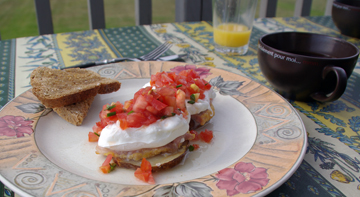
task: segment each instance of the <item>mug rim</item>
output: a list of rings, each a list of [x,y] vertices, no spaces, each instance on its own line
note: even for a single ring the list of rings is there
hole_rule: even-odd
[[[333,8],[335,3],[336,4],[344,7],[350,8],[351,10],[347,10],[348,11],[352,11],[352,10],[357,11],[360,11],[360,7],[359,6],[355,6],[342,3],[343,2],[333,1]]]
[[[270,33],[263,35],[259,38],[259,45],[265,46],[275,52],[281,53],[293,56],[294,55],[302,57],[304,57],[312,59],[321,59],[332,60],[336,59],[339,60],[346,59],[350,59],[356,57],[358,57],[360,52],[359,48],[355,45],[349,42],[342,39],[326,35],[317,33],[301,32],[292,31],[288,31],[286,32],[276,32]],[[275,35],[279,35],[281,34],[300,34],[311,35],[327,37],[337,42],[341,42],[351,46],[356,50],[356,53],[353,55],[345,57],[339,57],[334,58],[326,57],[316,57],[305,55],[298,54],[289,52],[283,50],[277,49],[264,43],[263,40],[266,36],[267,37]]]

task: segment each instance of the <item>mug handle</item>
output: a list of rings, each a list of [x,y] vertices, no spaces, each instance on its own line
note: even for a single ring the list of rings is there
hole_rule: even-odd
[[[315,100],[322,102],[327,102],[334,101],[341,97],[342,95],[345,91],[347,84],[347,75],[344,69],[340,67],[330,66],[326,66],[323,70],[322,76],[323,80],[330,72],[334,72],[336,76],[337,82],[334,91],[328,95],[323,92],[317,92],[312,94],[311,97]]]

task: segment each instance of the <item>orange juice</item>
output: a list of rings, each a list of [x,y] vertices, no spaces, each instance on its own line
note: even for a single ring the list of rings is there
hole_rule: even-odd
[[[222,46],[233,47],[240,47],[245,45],[248,44],[249,38],[250,38],[251,30],[250,30],[244,25],[232,23],[224,23],[214,28],[214,42]]]

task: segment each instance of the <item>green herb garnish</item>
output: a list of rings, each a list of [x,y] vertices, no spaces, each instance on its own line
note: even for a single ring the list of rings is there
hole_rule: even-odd
[[[194,149],[194,146],[191,145],[188,147],[189,151],[194,151],[195,147]]]
[[[110,110],[114,108],[115,108],[116,105],[110,105],[112,106],[108,105],[107,104],[106,110]]]
[[[126,114],[129,115],[134,112],[132,109],[131,111]]]
[[[196,102],[192,100],[189,100],[188,103],[193,104]]]
[[[182,87],[182,84],[180,84],[175,87],[177,88]]]
[[[116,165],[116,163],[110,163],[110,171],[113,171],[115,169]]]
[[[177,115],[175,113],[171,113],[171,116],[164,115],[160,117],[162,118],[160,119],[163,119],[173,116]]]
[[[109,112],[111,113],[107,113],[107,117],[113,116],[116,115],[116,112]]]
[[[95,132],[93,133],[99,137],[100,135],[97,133]]]
[[[192,94],[191,93],[190,98],[192,101],[195,101],[195,96],[196,95]]]

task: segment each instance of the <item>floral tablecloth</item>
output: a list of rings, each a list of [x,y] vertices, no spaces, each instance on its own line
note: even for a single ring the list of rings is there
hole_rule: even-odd
[[[272,88],[263,76],[258,66],[257,53],[257,45],[259,37],[267,33],[279,31],[298,31],[320,33],[340,38],[351,42],[360,48],[360,40],[341,35],[334,25],[330,17],[291,17],[287,18],[261,18],[255,19],[249,51],[245,56],[228,56],[214,51],[213,42],[212,24],[208,22],[195,22],[160,24],[156,24],[148,26],[138,26],[66,33],[14,39],[0,41],[0,107],[4,106],[12,99],[30,88],[29,81],[29,76],[32,70],[40,66],[45,66],[53,68],[61,68],[91,61],[121,57],[138,57],[150,51],[164,41],[171,41],[175,45],[164,55],[179,54],[187,54],[186,62],[190,64],[204,65],[223,69],[252,79],[268,87]],[[360,102],[360,59],[353,73],[349,80],[345,94],[337,101],[326,103],[289,101],[299,113],[305,125],[308,136],[308,143],[307,152],[303,161],[297,171],[280,187],[267,196],[360,196]],[[11,150],[0,143],[0,161],[9,158]],[[0,183],[0,192],[5,196],[11,196],[15,194],[5,186]],[[0,138],[7,131],[0,121]],[[16,135],[22,135],[26,133],[26,129],[15,131]]]

